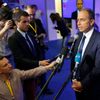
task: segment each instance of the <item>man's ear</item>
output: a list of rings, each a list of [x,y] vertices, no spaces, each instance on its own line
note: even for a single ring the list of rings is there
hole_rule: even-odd
[[[93,26],[95,22],[94,19],[91,19],[91,26]]]
[[[16,26],[18,23],[16,20],[15,22]]]
[[[16,21],[15,20],[15,24],[18,28],[18,23],[20,22]]]

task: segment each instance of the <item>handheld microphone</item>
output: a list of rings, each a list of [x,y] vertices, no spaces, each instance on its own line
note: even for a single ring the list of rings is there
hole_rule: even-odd
[[[76,35],[74,38],[74,39],[70,48],[69,53],[71,56],[73,48],[75,44],[75,42],[78,38],[80,36]]]
[[[66,57],[66,55],[68,52],[68,47],[63,47],[60,54],[61,56],[62,58],[62,56],[65,57]]]
[[[59,53],[58,55],[54,57],[48,61],[50,63],[55,60],[61,55]]]
[[[61,64],[62,63],[68,52],[68,47],[63,47],[61,51],[60,56],[59,56],[61,60]]]
[[[81,56],[79,52],[78,51],[75,57],[75,66],[73,70],[73,79],[76,79],[76,75],[77,71],[81,58]]]
[[[49,64],[50,63],[55,60],[59,59],[63,59],[63,57],[65,57],[68,51],[68,48],[67,47],[63,47],[61,51],[58,55],[53,58],[49,60]]]
[[[57,72],[60,72],[61,69],[64,61],[64,59],[66,56],[68,52],[68,48],[67,47],[63,47],[61,51],[60,56],[56,59],[60,59],[58,64],[55,66],[58,67],[57,70]]]
[[[59,67],[63,61],[64,58],[66,54],[68,49],[66,48],[68,47],[64,47],[63,49],[62,47],[61,53],[58,55],[53,59],[51,59],[51,61],[55,59],[56,58],[55,62],[56,60],[56,64],[54,66],[54,70],[53,71],[46,82],[41,90],[38,95],[37,95],[35,100],[38,100],[45,88],[49,83],[51,79],[56,72]]]
[[[57,63],[54,65],[54,69],[58,69],[62,62],[62,58],[58,57],[57,58],[55,61]]]

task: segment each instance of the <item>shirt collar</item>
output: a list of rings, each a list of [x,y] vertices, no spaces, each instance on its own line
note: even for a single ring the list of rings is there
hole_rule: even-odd
[[[12,73],[13,72],[9,73],[8,79],[10,80],[12,76]],[[0,80],[5,82],[5,80],[3,79],[1,75],[0,76]]]
[[[91,30],[86,33],[84,33],[82,34],[86,36],[86,38],[90,38],[92,36],[94,29],[93,27]]]
[[[17,30],[18,31],[19,31],[22,36],[25,37],[26,32],[21,31],[18,27]]]

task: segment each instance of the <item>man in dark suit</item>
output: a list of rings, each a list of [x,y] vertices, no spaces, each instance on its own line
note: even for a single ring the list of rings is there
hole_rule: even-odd
[[[77,21],[77,25],[79,30],[80,31],[78,40],[77,40],[73,49],[72,60],[71,67],[73,71],[74,72],[76,72],[76,75],[75,73],[73,74],[74,78],[73,80],[72,78],[72,87],[76,94],[76,99],[79,100],[100,100],[100,33],[94,29],[94,12],[89,9],[83,9],[82,11],[81,9],[78,15]],[[80,62],[77,62],[75,58],[77,58],[76,54],[78,53],[79,48],[81,44],[83,34],[86,37],[85,40],[82,51],[80,55],[77,56],[80,57]],[[75,69],[75,65],[76,67],[77,65],[76,70],[74,70],[73,69]]]
[[[71,18],[76,20],[77,18],[78,13],[83,7],[83,0],[77,0],[76,2],[77,10],[73,12],[72,13]]]
[[[37,5],[29,5],[25,6],[25,11],[29,14],[31,22],[30,23],[30,27],[29,27],[32,32],[36,34],[35,35],[34,34],[35,38],[37,38],[38,42],[39,43],[41,48],[45,48],[44,40],[46,36],[47,35],[42,23],[40,19],[36,18],[35,19],[37,9]]]
[[[14,20],[17,27],[17,29],[15,33],[9,38],[8,42],[14,56],[15,61],[16,65],[16,67],[22,70],[26,70],[36,67],[40,65],[47,65],[49,64],[47,60],[40,61],[38,60],[39,54],[39,48],[37,43],[34,38],[33,34],[31,34],[28,30],[29,25],[30,21],[29,22],[29,17],[28,13],[27,13],[24,11],[20,11],[16,13],[13,16],[13,20]],[[35,93],[33,93],[37,90],[35,90],[36,86],[34,84],[36,83],[32,80],[34,79],[31,79],[24,82],[24,88],[26,99],[27,100],[34,100],[35,96]]]
[[[48,51],[48,48],[45,44],[44,39],[45,39],[47,35],[42,23],[41,20],[35,17],[36,16],[37,6],[38,5],[33,5],[35,4],[31,5],[26,5],[25,7],[25,11],[29,14],[30,18],[30,22],[29,27],[30,25],[29,29],[34,35],[34,36],[37,41],[37,44],[38,42],[40,49],[41,47],[40,54],[39,58],[40,60],[45,59],[45,53],[47,49]],[[46,74],[44,74],[40,76],[38,80],[38,82],[40,86],[41,89],[46,82]],[[51,95],[53,92],[52,93],[51,89],[47,88],[49,87],[47,86],[44,91],[43,93],[46,94]]]

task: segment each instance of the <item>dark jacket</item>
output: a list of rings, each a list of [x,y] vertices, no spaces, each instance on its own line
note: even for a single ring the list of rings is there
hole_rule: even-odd
[[[15,61],[16,65],[17,68],[26,70],[29,69],[34,68],[32,67],[37,67],[39,64],[38,58],[39,56],[39,52],[38,54],[39,50],[38,46],[34,38],[33,34],[29,33],[31,39],[35,47],[34,47],[36,50],[36,55],[34,56],[29,47],[27,43],[26,42],[25,38],[17,31],[9,38],[8,42],[11,50],[14,56]]]
[[[57,20],[57,27],[54,28],[57,29],[60,31],[61,35],[63,38],[69,35],[70,31],[70,30],[66,25],[66,24],[62,18],[59,20]]]
[[[79,80],[82,84],[83,88],[83,92],[79,94],[86,96],[85,97],[90,99],[87,100],[90,100],[91,97],[91,100],[100,100],[100,33],[95,30],[94,31],[87,46],[82,59],[81,63],[79,65],[78,70],[80,79]],[[82,37],[82,33],[79,33],[79,37],[75,44],[75,46],[73,52],[71,67],[71,69],[73,69],[75,65],[75,60],[74,62],[75,57],[78,47],[79,44]],[[88,99],[83,99],[86,100]]]
[[[71,18],[76,20],[77,18],[77,14],[78,16],[77,10],[73,12],[72,13]]]

